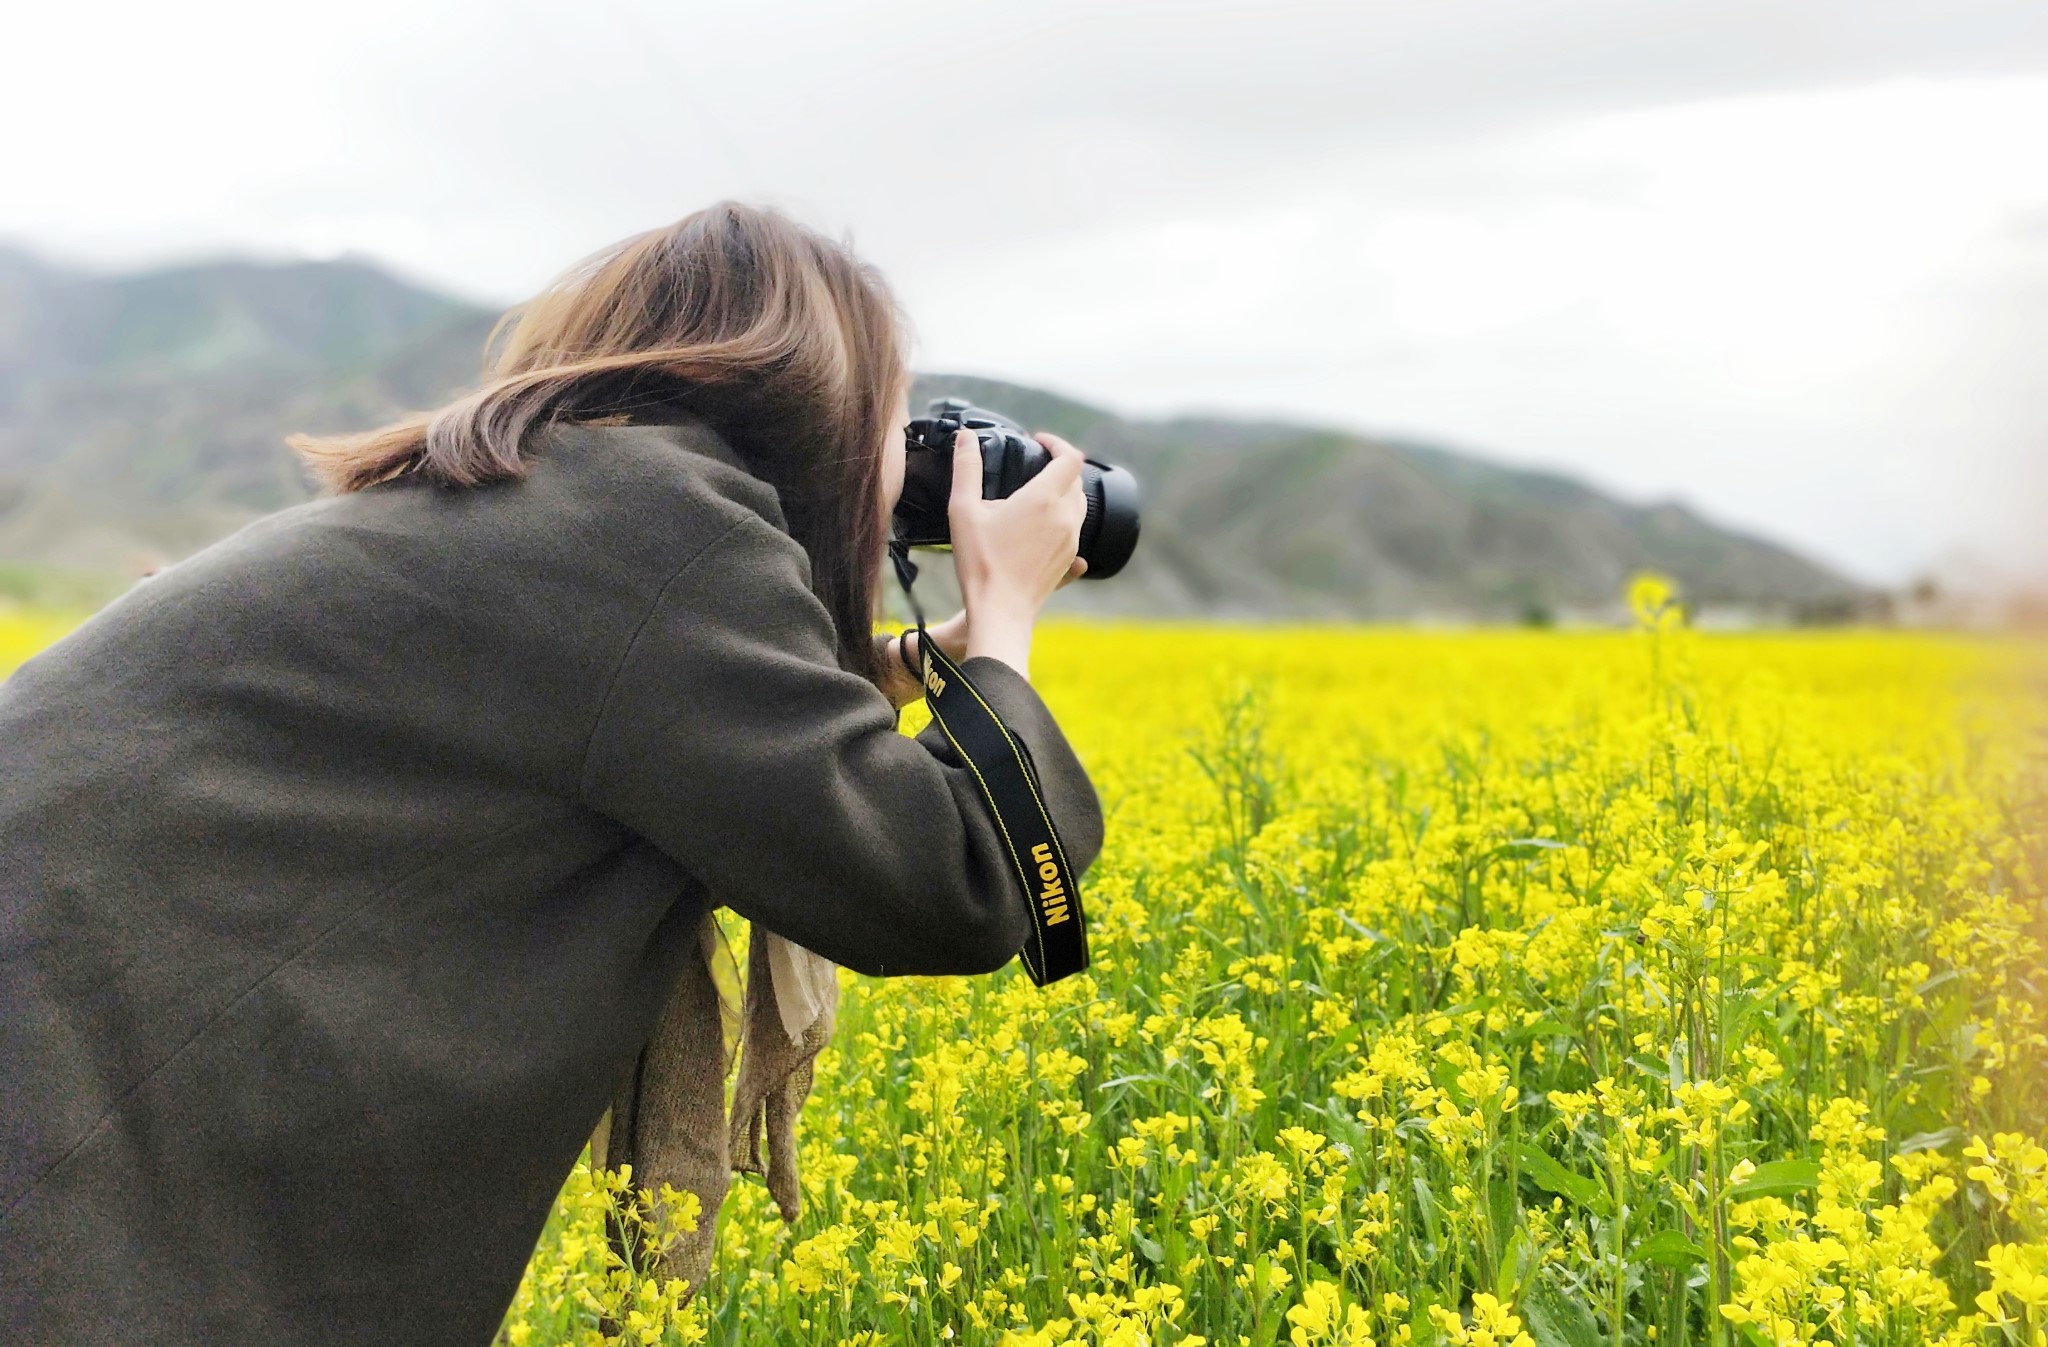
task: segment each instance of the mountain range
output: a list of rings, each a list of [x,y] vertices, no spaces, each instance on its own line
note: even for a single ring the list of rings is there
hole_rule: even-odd
[[[213,262],[121,275],[86,274],[0,249],[0,594],[33,601],[94,601],[126,584],[143,566],[184,556],[253,518],[313,494],[283,435],[365,428],[474,386],[495,312],[412,285],[364,261]],[[1531,622],[1614,617],[1628,576],[1646,568],[1672,576],[1695,609],[1777,620],[1825,620],[1866,611],[1875,594],[1787,546],[1714,523],[1679,503],[1628,503],[1564,475],[1510,467],[1425,444],[1306,424],[1216,416],[1134,419],[1045,391],[979,377],[920,373],[912,392],[913,415],[931,398],[954,394],[1066,439],[1137,474],[1143,503],[1140,547],[1122,575],[1061,589],[1051,610],[1122,616]],[[929,611],[956,598],[943,555],[929,554],[918,587]]]

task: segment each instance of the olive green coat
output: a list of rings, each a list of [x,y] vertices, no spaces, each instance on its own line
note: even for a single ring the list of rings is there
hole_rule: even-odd
[[[0,1340],[82,1344],[487,1343],[501,1319],[556,1193],[696,945],[700,916],[717,904],[865,975],[986,973],[1014,957],[1030,929],[1025,897],[971,775],[935,727],[909,738],[880,690],[836,664],[833,628],[773,491],[701,421],[674,427],[562,427],[535,442],[529,478],[461,490],[405,478],[273,514],[134,589],[0,684]],[[1028,749],[1077,871],[1100,852],[1104,818],[1089,778],[1034,688],[1006,663],[980,656],[963,664]]]

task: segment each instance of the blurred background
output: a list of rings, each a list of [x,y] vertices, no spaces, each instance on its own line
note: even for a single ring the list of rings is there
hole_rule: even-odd
[[[1054,610],[1161,616],[1593,625],[1622,619],[1626,577],[1648,567],[1676,579],[1700,623],[2004,626],[2048,618],[2048,153],[2048,6],[1961,0],[1758,3],[975,3],[393,2],[287,6],[196,2],[43,6],[14,17],[0,62],[0,550],[0,604],[86,606],[311,490],[282,436],[367,427],[472,384],[493,318],[589,251],[727,196],[776,206],[854,246],[888,275],[915,322],[915,400],[956,392],[1134,469],[1147,494],[1139,554],[1122,577],[1061,590]]]

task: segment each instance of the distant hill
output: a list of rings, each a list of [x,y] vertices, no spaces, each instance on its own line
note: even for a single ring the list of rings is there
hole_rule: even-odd
[[[141,555],[183,556],[255,516],[308,497],[309,486],[280,437],[293,430],[344,430],[384,420],[396,409],[429,405],[476,377],[492,314],[409,286],[369,266],[347,262],[277,265],[231,262],[112,277],[83,276],[51,269],[20,253],[0,252],[0,558],[126,572]]]
[[[309,497],[311,487],[281,440],[287,432],[363,429],[406,409],[434,406],[475,381],[493,313],[422,290],[361,262],[210,263],[115,277],[61,271],[20,252],[0,251],[0,593],[119,588],[148,559],[175,560],[258,515]],[[1849,612],[1871,597],[1860,586],[1780,545],[1713,524],[1679,504],[1632,505],[1560,475],[1513,469],[1435,447],[1304,425],[1216,418],[1128,419],[1047,392],[973,377],[925,374],[912,392],[915,414],[929,397],[955,393],[1062,436],[1138,474],[1145,499],[1140,547],[1129,568],[1111,582],[1069,585],[1053,602],[1062,611],[1128,615],[1521,621],[1609,613],[1628,574],[1647,566],[1672,574],[1697,605],[1787,616],[1821,617]],[[919,588],[933,607],[952,598],[946,564],[935,558]]]
[[[1650,567],[1674,576],[1694,604],[1816,619],[1850,611],[1869,597],[1858,585],[1778,544],[1714,525],[1680,504],[1639,505],[1623,502],[1561,475],[1513,469],[1428,446],[1303,425],[1216,418],[1129,420],[1034,390],[977,379],[922,377],[914,391],[913,412],[942,392],[964,396],[1075,441],[1094,457],[1128,466],[1140,477],[1146,496],[1139,552],[1124,574],[1101,586],[1071,585],[1076,608],[1245,615],[1281,613],[1311,617],[1530,619],[1545,616],[1594,616],[1612,608],[1629,574]]]

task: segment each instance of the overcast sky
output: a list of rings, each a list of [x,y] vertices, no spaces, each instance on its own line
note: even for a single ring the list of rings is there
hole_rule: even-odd
[[[1308,3],[657,3],[653,0],[354,0],[348,5],[79,3],[17,13],[0,54],[0,235],[67,262],[124,266],[223,253],[369,255],[410,276],[492,303],[513,302],[584,253],[727,195],[779,206],[853,245],[889,274],[916,322],[916,365],[1035,383],[1127,413],[1244,412],[1413,436],[1515,462],[1561,467],[1637,500],[1681,496],[1719,519],[1789,540],[1863,578],[1893,582],[1940,563],[2048,565],[2048,376],[2048,3],[1559,0]]]

